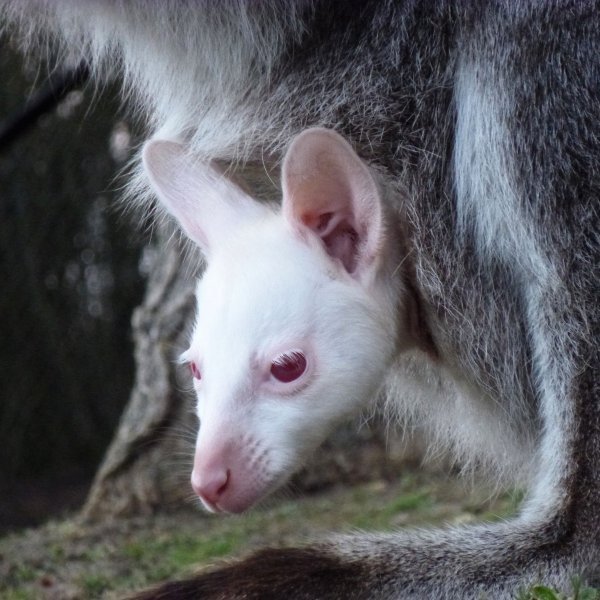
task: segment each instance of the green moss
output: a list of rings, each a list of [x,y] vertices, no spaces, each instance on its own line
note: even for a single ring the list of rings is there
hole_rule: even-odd
[[[0,590],[0,597],[3,600],[36,600],[36,595],[32,591],[24,589],[14,588],[10,588],[5,590]]]
[[[166,559],[178,567],[185,567],[207,561],[215,558],[219,558],[232,553],[242,542],[239,536],[234,534],[215,537],[210,537],[207,539],[187,538],[175,540],[173,545],[166,553]]]
[[[176,575],[180,575],[197,566],[231,554],[242,548],[247,540],[247,532],[243,529],[235,528],[229,532],[225,526],[223,531],[204,536],[196,533],[185,534],[175,532],[171,535],[164,534],[155,539],[142,539],[128,542],[123,549],[123,554],[130,562],[135,564],[138,575],[138,585],[160,581]],[[120,585],[127,585],[126,576],[121,580]]]
[[[519,594],[516,600],[600,600],[600,590],[593,588],[584,586],[579,577],[573,577],[572,582],[572,591],[567,595],[562,594],[550,587],[543,585],[535,585],[524,591]]]
[[[14,576],[15,580],[22,582],[29,582],[34,581],[37,575],[37,571],[30,566],[25,564],[20,564],[22,565],[18,565],[14,571]]]
[[[363,513],[354,517],[351,522],[353,526],[363,529],[375,530],[382,530],[394,528],[398,526],[397,518],[406,513],[414,513],[418,511],[425,511],[432,506],[433,501],[429,490],[418,490],[405,493],[393,499],[383,506],[375,507],[371,507]]]
[[[81,583],[87,597],[92,598],[100,597],[102,593],[112,588],[111,581],[106,576],[99,574],[91,574],[82,578]]]
[[[432,500],[430,493],[427,491],[416,491],[399,497],[384,508],[384,512],[391,515],[404,511],[413,511],[425,508],[431,506]]]

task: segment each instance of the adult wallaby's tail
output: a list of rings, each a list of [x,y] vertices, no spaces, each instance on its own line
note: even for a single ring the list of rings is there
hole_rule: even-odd
[[[291,595],[295,600],[336,599],[345,600],[373,598],[373,589],[367,573],[359,561],[344,562],[333,554],[312,549],[280,549],[259,551],[242,563],[227,566],[215,571],[181,581],[175,581],[133,596],[132,600],[187,600],[223,598],[229,600],[243,599],[250,600],[278,600]]]
[[[299,600],[425,600],[442,598],[448,600],[514,600],[532,585],[541,583],[551,588],[566,589],[565,585],[572,577],[578,561],[585,558],[560,556],[567,548],[552,542],[552,531],[540,537],[534,528],[499,525],[491,527],[470,527],[427,534],[376,536],[365,535],[341,538],[321,547],[279,549],[261,551],[243,561],[181,581],[167,583],[134,596],[135,600],[187,599],[218,600],[279,600],[289,596]]]

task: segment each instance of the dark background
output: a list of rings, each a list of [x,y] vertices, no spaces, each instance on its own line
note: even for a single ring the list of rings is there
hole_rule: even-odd
[[[123,179],[119,176],[139,139],[132,124],[125,119],[115,92],[110,85],[100,89],[89,84],[72,92],[0,152],[0,429],[0,530],[31,524],[82,499],[126,403],[133,378],[133,365],[130,331],[131,312],[141,299],[146,260],[143,245],[145,238],[120,208],[119,197]],[[0,122],[10,119],[48,79],[49,73],[36,61],[28,64],[0,37]]]

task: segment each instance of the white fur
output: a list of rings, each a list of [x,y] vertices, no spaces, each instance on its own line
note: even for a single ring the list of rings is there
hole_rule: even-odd
[[[391,284],[401,291],[401,284],[380,276],[385,240],[380,221],[381,199],[370,173],[342,138],[330,131],[316,129],[306,132],[294,141],[284,164],[284,195],[282,212],[260,204],[206,165],[191,162],[184,148],[173,142],[157,141],[147,144],[143,161],[160,198],[208,258],[208,265],[197,289],[198,312],[191,343],[183,358],[198,365],[203,377],[195,382],[201,424],[192,483],[208,509],[238,512],[253,504],[297,469],[311,450],[323,441],[334,423],[360,410],[375,398],[397,349],[398,294],[388,292]],[[298,349],[305,354],[309,366],[297,382],[280,383],[270,373],[270,366],[283,352]],[[340,244],[331,241],[337,234],[353,245],[357,263],[341,260],[337,253]],[[317,227],[319,215],[333,213],[332,221],[344,225],[340,231]],[[357,223],[354,213],[363,215],[364,232],[347,238],[345,228]],[[315,155],[332,168],[321,172],[313,168],[312,159]],[[216,490],[226,483],[220,495]]]
[[[404,427],[414,428],[425,433],[428,440],[427,456],[433,458],[439,455],[453,457],[463,473],[474,471],[492,476],[492,480],[498,485],[525,484],[530,481],[536,464],[534,460],[534,439],[522,438],[511,428],[509,419],[503,413],[507,409],[486,397],[485,390],[468,384],[460,377],[432,360],[422,351],[416,349],[400,354],[388,376],[385,407],[391,423],[400,423]]]
[[[109,77],[122,67],[126,93],[157,136],[173,139],[187,137],[197,155],[221,156],[243,152],[239,145],[240,131],[253,130],[252,116],[241,111],[237,100],[248,93],[256,93],[258,80],[266,83],[284,44],[301,35],[303,29],[299,16],[302,6],[294,2],[278,8],[266,4],[250,6],[246,1],[222,2],[180,0],[175,12],[170,2],[149,2],[145,0],[20,0],[16,2],[1,0],[0,16],[4,15],[7,23],[19,27],[23,44],[57,47],[68,63],[84,58],[101,77]]]
[[[458,68],[456,92],[458,110],[454,159],[459,232],[464,236],[472,231],[482,260],[502,260],[514,268],[523,291],[532,344],[536,349],[534,371],[542,398],[540,402],[543,433],[540,437],[542,442],[534,453],[538,440],[531,440],[531,446],[525,454],[514,452],[509,455],[518,460],[520,456],[533,457],[522,464],[528,466],[529,474],[523,481],[532,483],[530,500],[526,502],[522,517],[527,521],[545,518],[545,506],[550,514],[560,503],[560,483],[569,471],[566,461],[569,440],[565,432],[573,431],[571,411],[565,411],[563,399],[569,395],[564,383],[572,380],[571,368],[572,349],[566,348],[560,353],[562,365],[551,364],[557,355],[554,339],[544,339],[549,328],[541,319],[547,298],[552,297],[559,280],[549,259],[541,249],[540,233],[531,227],[536,221],[525,213],[526,209],[520,202],[521,193],[516,188],[515,166],[510,162],[514,154],[508,146],[510,142],[506,121],[509,101],[505,100],[500,74],[487,72],[472,62],[463,62]],[[500,418],[492,420],[482,419],[466,428],[464,440],[471,439],[476,431],[495,439],[491,426],[482,428],[482,422],[499,425],[507,420]],[[500,436],[510,447],[514,442],[509,431],[502,431]],[[551,373],[562,373],[558,380]],[[469,404],[481,408],[483,403]],[[502,450],[494,456],[502,457]]]
[[[507,121],[510,102],[506,97],[500,73],[489,72],[474,62],[463,59],[459,64],[456,77],[455,94],[457,111],[454,168],[457,203],[457,222],[459,234],[463,235],[473,230],[480,255],[484,257],[506,260],[521,267],[527,273],[539,273],[539,267],[543,266],[543,273],[547,268],[536,243],[536,232],[531,229],[531,223],[536,222],[525,213],[526,209],[520,202],[521,194],[516,182],[515,167],[512,163],[513,152],[509,149],[510,139]]]

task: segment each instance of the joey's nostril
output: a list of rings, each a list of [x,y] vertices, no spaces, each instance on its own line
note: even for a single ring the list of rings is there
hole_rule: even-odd
[[[230,481],[230,470],[223,468],[213,468],[198,472],[193,470],[191,480],[192,486],[196,494],[203,500],[213,505],[216,505],[227,489]]]
[[[218,488],[217,494],[220,496],[224,493],[229,484],[230,478],[230,471],[228,468],[225,473],[225,479],[223,483],[219,489]]]

